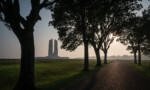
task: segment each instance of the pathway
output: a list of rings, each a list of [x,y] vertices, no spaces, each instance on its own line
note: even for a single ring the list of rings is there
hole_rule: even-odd
[[[149,80],[145,77],[139,72],[131,66],[130,65],[129,63],[122,61],[117,61],[115,62],[110,64],[99,70],[98,72],[91,75],[67,87],[61,90],[150,90],[150,80]]]

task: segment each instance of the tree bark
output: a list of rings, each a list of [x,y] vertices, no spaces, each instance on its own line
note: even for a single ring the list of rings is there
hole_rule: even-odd
[[[88,56],[88,41],[86,39],[84,42],[84,66],[83,71],[89,71],[89,67]]]
[[[104,51],[104,64],[107,64],[107,51]]]
[[[137,61],[136,52],[134,52],[134,63],[137,64]]]
[[[34,48],[34,40],[33,31],[29,32],[25,32],[18,38],[20,42],[21,48],[21,66],[19,79],[16,86],[15,86],[14,90],[36,90],[34,83],[34,53],[35,55]]]
[[[140,44],[138,44],[138,58],[139,62],[138,60],[138,65],[141,65],[141,51]]]
[[[96,67],[101,67],[102,65],[101,66],[101,61],[99,49],[94,48],[97,60]]]

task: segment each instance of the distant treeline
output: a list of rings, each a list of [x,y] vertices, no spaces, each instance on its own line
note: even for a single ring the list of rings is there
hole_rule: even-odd
[[[114,56],[108,56],[108,60],[134,60],[134,59],[133,55],[121,55],[123,56],[117,55],[119,56],[112,55]],[[150,57],[148,56],[142,55],[142,60],[150,60]],[[88,58],[90,59],[96,59],[96,57],[94,56],[90,57]],[[84,59],[81,57],[77,58],[75,59]],[[103,61],[104,57],[104,56],[102,56],[101,58]]]

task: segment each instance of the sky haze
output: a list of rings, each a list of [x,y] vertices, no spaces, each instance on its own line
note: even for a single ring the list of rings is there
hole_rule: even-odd
[[[43,56],[47,56],[48,54],[48,44],[50,39],[58,39],[58,37],[57,30],[52,27],[54,26],[48,26],[49,21],[51,21],[52,20],[50,11],[45,9],[43,9],[42,11],[41,9],[40,15],[42,18],[42,20],[37,22],[34,28],[35,29],[34,33],[35,43],[35,55],[36,57]],[[18,40],[12,31],[7,28],[1,21],[0,24],[0,58],[20,58],[21,54],[19,41]],[[108,56],[117,55],[132,55],[129,53],[131,52],[126,50],[126,46],[124,46],[118,42],[114,41],[110,47],[109,51],[108,52]],[[79,47],[74,51],[73,52],[62,50],[64,49],[60,49],[61,42],[58,42],[58,55],[61,56],[66,56],[72,58],[80,57],[84,57],[84,50],[83,45]],[[30,0],[20,0],[21,11],[21,15],[25,18],[28,15],[31,8],[30,4],[29,3]],[[89,47],[89,56],[95,56],[95,54],[92,47]],[[144,8],[147,8],[148,5],[150,5],[150,2],[149,2],[146,0],[144,1],[143,2]],[[103,56],[103,52],[101,52],[102,57]],[[138,13],[139,15],[141,14],[139,13]]]

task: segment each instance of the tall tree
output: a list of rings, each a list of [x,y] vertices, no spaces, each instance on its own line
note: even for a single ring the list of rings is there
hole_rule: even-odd
[[[106,0],[104,1],[95,2],[99,4],[96,4],[93,6],[94,10],[91,11],[93,11],[90,18],[89,22],[90,22],[89,26],[90,34],[90,40],[89,38],[90,43],[93,47],[95,51],[97,59],[97,63],[96,66],[101,66],[100,54],[99,51],[102,45],[102,44],[110,32],[114,32],[121,29],[123,27],[122,22],[125,19],[130,15],[132,15],[134,10],[138,10],[141,9],[141,5],[137,3],[137,0],[117,0]],[[95,6],[95,5],[99,5],[97,6]],[[96,8],[98,9],[95,9]]]
[[[125,38],[125,42],[127,40],[128,41],[129,39],[133,52],[135,53],[134,55],[134,57],[137,51],[138,53],[138,64],[141,65],[141,52],[142,54],[141,49],[143,48],[142,44],[145,42],[146,38],[146,36],[144,32],[146,31],[144,30],[143,29],[143,24],[144,26],[143,18],[142,17],[134,16],[133,17],[129,17],[127,20],[127,22],[124,27],[124,29],[127,33],[126,36],[124,33],[123,38],[125,36],[126,40]]]
[[[142,17],[143,21],[142,19],[143,23],[143,25],[142,30],[143,30],[145,34],[147,39],[146,40],[143,44],[142,53],[146,55],[150,55],[150,7],[149,5],[148,9],[144,10],[142,14],[143,16]]]
[[[137,41],[136,37],[133,32],[133,31],[126,29],[127,30],[122,30],[122,33],[120,33],[119,38],[116,40],[119,41],[124,45],[128,45],[127,50],[131,50],[131,53],[135,54],[134,55],[134,63],[137,63],[137,53],[138,47],[137,49],[138,44],[137,46]]]
[[[102,45],[101,49],[104,53],[104,64],[107,64],[107,57],[108,49],[109,49],[112,42],[113,42],[115,38],[116,37],[112,35],[114,34],[109,34],[111,35],[108,35],[106,39],[104,41]]]
[[[41,18],[39,15],[40,10],[43,8],[49,6],[47,5],[52,5],[55,1],[51,0],[53,1],[43,0],[41,4],[40,1],[41,0],[31,0],[31,10],[29,14],[26,18],[23,18],[20,13],[20,5],[19,0],[0,0],[0,20],[4,22],[7,27],[12,30],[17,37],[20,43],[21,47],[21,66],[19,79],[17,84],[14,89],[15,90],[35,90],[34,79],[34,44],[34,35],[33,37],[34,27],[35,25],[38,20],[41,20]]]
[[[64,48],[68,50],[73,50],[77,48],[77,47],[83,43],[84,47],[84,66],[83,71],[88,71],[89,69],[88,64],[89,66],[88,59],[88,43],[89,45],[88,38],[88,31],[87,27],[88,23],[88,14],[90,10],[91,4],[94,1],[89,0],[85,1],[86,0],[61,0],[61,1],[56,3],[53,7],[50,7],[50,8],[53,12],[52,17],[53,15],[53,21],[49,22],[56,28],[57,28],[59,36],[59,38],[62,42],[63,43],[62,48]]]
[[[108,30],[110,30],[111,31],[116,26],[118,26],[122,23],[119,23],[119,19],[121,22],[121,16],[127,15],[127,11],[129,13],[139,8],[140,8],[140,6],[137,2],[137,0],[119,0],[121,1],[115,0],[96,0],[92,1],[88,0],[89,1],[79,0],[62,0],[56,4],[52,7],[49,8],[53,11],[53,21],[49,22],[56,28],[57,28],[59,34],[59,38],[63,43],[65,45],[61,45],[66,49],[73,46],[78,47],[83,41],[84,47],[84,69],[82,70],[88,70],[88,47],[89,39],[92,46],[93,46],[96,53],[97,59],[97,66],[101,66],[101,64],[99,52],[101,45],[103,41],[106,37],[109,32]],[[75,42],[73,42],[73,39],[69,39],[71,32],[72,34],[74,33],[79,36],[73,38],[77,38]],[[97,35],[98,37],[94,37],[92,36]],[[70,43],[72,43],[77,43],[74,45]],[[117,24],[113,22],[118,22]],[[70,41],[65,41],[67,40],[72,40]],[[103,33],[101,36],[101,32]],[[117,17],[117,21],[116,19]],[[110,28],[111,25],[111,29]],[[114,26],[113,28],[112,27],[113,26]],[[78,41],[79,39],[79,43]]]
[[[137,43],[138,55],[138,64],[141,65],[141,52],[142,44],[146,39],[146,35],[144,34],[144,30],[142,29],[143,25],[142,17],[136,17],[130,20],[133,22],[134,22],[133,25],[134,29],[133,27],[133,31],[135,34]]]

